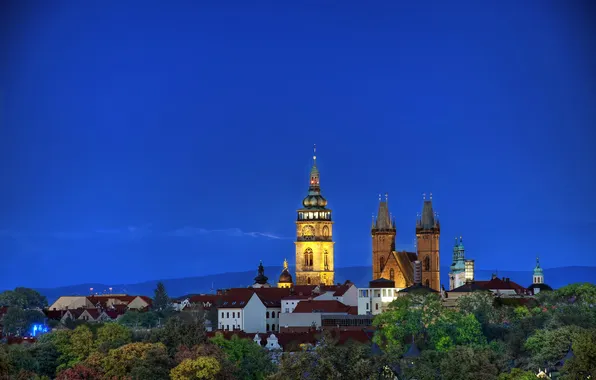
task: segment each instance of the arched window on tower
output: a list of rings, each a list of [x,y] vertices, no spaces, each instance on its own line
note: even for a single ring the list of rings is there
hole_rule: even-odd
[[[313,252],[311,248],[307,248],[304,253],[304,265],[308,267],[313,265]]]
[[[430,271],[430,257],[428,256],[426,256],[424,260],[424,270],[426,271]]]
[[[428,287],[430,287],[430,283],[428,279],[425,281],[425,286]]]
[[[311,280],[310,277],[307,277],[307,285],[310,285],[311,284]]]
[[[382,272],[385,262],[385,261],[383,257],[382,257],[379,259],[380,263],[380,269]]]
[[[328,270],[328,252],[326,249],[324,252],[324,264],[325,270]]]
[[[392,280],[393,281],[395,277],[394,269],[392,267],[390,270],[390,280]]]

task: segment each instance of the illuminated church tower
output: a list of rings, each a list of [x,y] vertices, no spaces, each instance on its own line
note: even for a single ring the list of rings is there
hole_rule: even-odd
[[[308,195],[303,200],[303,208],[298,210],[296,225],[297,229],[296,248],[296,268],[295,285],[317,285],[321,284],[334,285],[334,243],[332,239],[332,225],[331,210],[326,209],[327,201],[321,194],[320,185],[320,176],[316,164],[316,147],[313,159],[313,165],[311,169]]]
[[[434,213],[432,205],[432,193],[429,201],[424,199],[422,214],[418,220],[416,226],[417,248],[417,257],[422,263],[422,284],[427,286],[435,290],[440,291],[440,271],[439,248],[440,226],[437,215]]]

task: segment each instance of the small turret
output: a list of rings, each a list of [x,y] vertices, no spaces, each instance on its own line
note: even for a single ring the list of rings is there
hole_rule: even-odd
[[[254,278],[255,282],[252,287],[257,288],[266,287],[270,287],[270,286],[267,281],[268,281],[268,276],[267,278],[264,274],[264,268],[261,260],[259,267],[258,268],[258,275]]]

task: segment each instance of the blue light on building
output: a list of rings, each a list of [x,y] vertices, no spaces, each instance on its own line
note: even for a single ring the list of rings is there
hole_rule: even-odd
[[[37,336],[48,332],[48,327],[42,324],[33,324],[31,330],[31,334],[29,334],[33,337],[35,337]]]

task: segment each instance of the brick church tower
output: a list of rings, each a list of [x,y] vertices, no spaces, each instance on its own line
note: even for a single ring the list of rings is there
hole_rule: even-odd
[[[379,196],[379,207],[376,220],[373,219],[371,232],[372,236],[372,254],[373,280],[383,277],[387,265],[392,257],[392,253],[395,249],[396,228],[394,223],[390,218],[388,207],[388,197],[386,193],[385,197],[385,201],[381,201],[381,196]],[[388,275],[386,279],[390,279]]]
[[[435,290],[440,291],[440,265],[439,250],[440,224],[437,216],[432,207],[432,193],[429,200],[424,199],[422,214],[418,220],[416,225],[417,251],[418,260],[422,262],[422,284],[427,286]]]

